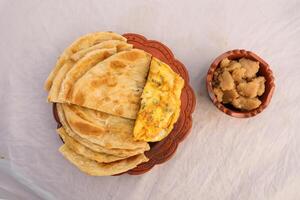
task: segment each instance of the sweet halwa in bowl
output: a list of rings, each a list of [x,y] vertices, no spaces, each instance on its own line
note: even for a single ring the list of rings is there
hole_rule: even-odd
[[[225,53],[216,58],[209,68],[206,81],[208,93],[211,99],[217,108],[230,116],[242,118],[252,117],[261,112],[266,108],[270,101],[275,87],[273,74],[268,64],[261,58],[252,52],[244,50],[233,50]]]

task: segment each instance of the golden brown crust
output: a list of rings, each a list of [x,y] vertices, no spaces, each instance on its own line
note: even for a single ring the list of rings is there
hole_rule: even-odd
[[[93,110],[74,105],[62,104],[63,109],[65,118],[70,128],[80,136],[94,143],[102,146],[108,149],[126,149],[130,150],[141,149],[147,150],[149,147],[147,143],[139,141],[134,141],[133,136],[133,132],[134,120],[127,119],[107,114],[103,119],[104,113],[96,114],[100,112]],[[79,111],[82,114],[78,115]],[[84,115],[84,118],[81,117]],[[73,111],[76,110],[76,112]]]
[[[49,91],[51,89],[53,81],[56,75],[59,71],[62,66],[68,61],[73,54],[81,50],[89,47],[101,42],[109,40],[114,40],[127,41],[127,39],[120,35],[115,33],[109,32],[97,32],[88,34],[82,36],[75,41],[67,48],[66,48],[62,54],[59,58],[54,68],[51,72],[46,81],[44,86],[45,90]]]
[[[60,90],[58,96],[58,101],[60,102],[64,102],[70,95],[72,88],[72,87],[80,77],[84,75],[87,71],[93,67],[98,63],[104,60],[108,57],[112,55],[117,52],[116,48],[111,48],[109,49],[97,49],[87,53],[84,57],[74,64],[70,70],[66,73],[64,78],[59,88]]]
[[[63,127],[62,127],[58,129],[57,130],[57,131],[63,140],[67,147],[74,151],[76,153],[85,157],[89,159],[94,160],[98,162],[105,163],[113,162],[115,161],[124,159],[124,157],[120,157],[104,153],[102,153],[96,152],[86,147],[78,142],[67,134],[67,133]]]
[[[57,103],[56,105],[57,111],[58,116],[61,123],[64,128],[69,136],[76,140],[79,143],[92,150],[96,152],[109,154],[112,155],[124,158],[125,157],[136,155],[144,152],[150,149],[149,145],[147,143],[145,148],[138,148],[133,150],[127,149],[107,148],[103,146],[94,143],[85,138],[82,137],[71,128],[66,119],[65,116],[64,110],[62,104]],[[89,115],[87,115],[79,110],[78,112],[80,112],[84,119],[91,122],[94,119],[89,119]],[[101,118],[104,114],[104,116],[109,114],[102,113],[100,116],[97,112],[92,111],[92,113],[94,113]],[[123,129],[124,126],[120,126],[120,129]],[[105,116],[103,119],[107,119]],[[116,128],[112,129],[115,130]],[[83,108],[82,108],[80,109],[85,109]]]
[[[135,119],[139,108],[142,90],[145,84],[151,58],[152,56],[141,50],[133,49],[134,50],[120,52],[115,54],[93,67],[77,80],[74,83],[68,97],[65,100],[66,102],[93,109],[122,117],[125,117],[131,119]]]
[[[68,160],[84,173],[94,176],[106,176],[118,174],[129,170],[134,168],[139,164],[148,161],[148,159],[144,154],[140,154],[132,157],[116,161],[108,163],[100,163],[93,160],[87,158],[76,153],[72,150],[66,145],[65,144],[61,146],[59,150],[66,159]]]

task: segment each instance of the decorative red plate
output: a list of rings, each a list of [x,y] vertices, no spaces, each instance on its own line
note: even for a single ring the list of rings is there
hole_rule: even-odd
[[[149,161],[139,165],[135,168],[125,172],[132,175],[137,175],[142,174],[148,171],[156,165],[168,161],[175,152],[179,143],[187,136],[191,129],[192,125],[192,114],[194,110],[196,102],[195,95],[189,83],[189,76],[187,71],[185,67],[181,62],[176,59],[171,51],[168,47],[161,43],[157,41],[152,40],[148,40],[144,37],[140,35],[131,33],[126,34],[122,35],[127,38],[127,43],[133,44],[134,48],[141,49],[151,54],[155,57],[166,63],[185,80],[185,85],[182,91],[181,98],[181,111],[180,116],[174,127],[172,131],[166,138],[159,142],[150,143],[151,149],[144,154],[149,158]],[[55,105],[54,103],[53,110],[54,116],[60,127],[60,124]]]

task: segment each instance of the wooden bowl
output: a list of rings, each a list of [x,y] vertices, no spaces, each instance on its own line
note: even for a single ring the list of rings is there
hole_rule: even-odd
[[[232,50],[222,54],[214,60],[209,69],[207,74],[206,81],[207,90],[210,97],[215,106],[224,113],[233,117],[242,118],[247,118],[252,117],[260,113],[267,107],[271,100],[275,87],[274,79],[273,74],[268,64],[264,60],[254,53],[250,51],[242,50]],[[213,91],[212,83],[214,71],[218,68],[220,63],[224,58],[229,58],[227,59],[234,60],[244,58],[250,59],[256,61],[258,61],[260,66],[258,74],[260,76],[264,76],[266,80],[265,85],[265,91],[263,95],[259,98],[262,102],[260,106],[254,110],[248,111],[242,111],[237,109],[230,105],[225,105],[217,101],[217,99]]]
[[[159,142],[149,143],[151,148],[145,154],[149,159],[149,161],[141,164],[137,166],[137,167],[126,172],[123,172],[132,175],[137,175],[142,174],[148,171],[156,165],[168,161],[175,152],[179,143],[187,136],[191,129],[192,125],[192,113],[194,110],[196,102],[195,95],[189,83],[189,76],[187,71],[185,67],[181,62],[176,59],[170,49],[163,44],[157,41],[152,40],[148,40],[143,36],[136,34],[131,33],[126,34],[122,35],[127,38],[127,43],[133,44],[134,48],[141,49],[151,54],[155,57],[161,60],[166,63],[185,80],[185,85],[182,91],[181,98],[181,109],[180,116],[174,127],[172,131],[166,138]],[[61,125],[59,118],[57,114],[56,106],[57,105],[53,104],[53,111],[54,117],[58,124],[59,128]]]

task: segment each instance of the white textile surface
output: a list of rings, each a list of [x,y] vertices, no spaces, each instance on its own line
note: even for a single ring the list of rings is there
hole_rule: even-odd
[[[133,0],[128,1],[102,0],[85,1],[65,0],[54,1],[30,0],[23,1],[11,0],[0,0],[0,103],[1,107],[0,132],[0,199],[103,199],[107,200],[128,199],[132,200],[149,199],[157,200],[164,199],[243,200],[280,199],[295,200],[300,199],[300,27],[300,0],[281,1],[267,0],[256,1],[210,0],[155,0],[151,1]],[[197,104],[193,117],[193,127],[191,133],[179,147],[174,157],[163,165],[154,167],[151,171],[141,176],[91,177],[82,173],[60,155],[57,148],[62,144],[55,131],[56,124],[52,116],[51,105],[46,103],[47,94],[43,89],[43,84],[61,52],[77,37],[87,32],[111,30],[119,33],[134,32],[162,42],[170,48],[178,59],[184,63],[189,72],[192,86],[197,96]],[[270,64],[276,79],[276,89],[271,103],[265,111],[254,118],[240,119],[230,117],[222,113],[210,102],[205,87],[205,77],[209,66],[215,57],[226,51],[238,48],[254,51]]]

